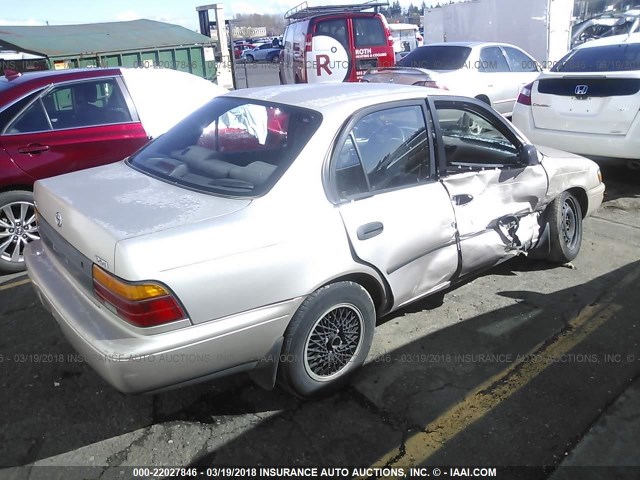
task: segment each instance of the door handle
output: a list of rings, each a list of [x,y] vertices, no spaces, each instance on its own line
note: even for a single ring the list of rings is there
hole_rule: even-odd
[[[381,222],[372,222],[361,226],[357,230],[357,236],[359,240],[365,240],[376,236],[382,233],[384,227]]]
[[[45,151],[48,151],[50,147],[48,145],[36,144],[30,144],[25,147],[18,149],[19,153],[32,155],[41,153]]]
[[[469,203],[473,200],[473,196],[469,194],[459,194],[461,195],[456,195],[452,197],[452,199],[455,205],[460,206],[465,205]]]

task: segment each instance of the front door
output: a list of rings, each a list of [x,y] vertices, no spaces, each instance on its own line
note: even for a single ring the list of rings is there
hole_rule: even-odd
[[[456,100],[434,100],[436,115],[441,134],[445,159],[441,166],[441,181],[449,193],[455,212],[460,241],[462,260],[460,276],[493,265],[528,248],[538,238],[539,230],[537,208],[545,196],[548,185],[547,177],[542,165],[524,165],[520,156],[522,144],[501,118],[482,105],[472,102]]]
[[[333,189],[345,227],[357,258],[374,267],[387,279],[394,296],[394,308],[419,297],[446,286],[458,267],[458,257],[454,213],[446,189],[434,179],[434,157],[425,119],[425,105],[406,103],[399,105],[382,107],[364,113],[351,122],[338,141],[338,148],[332,162]]]

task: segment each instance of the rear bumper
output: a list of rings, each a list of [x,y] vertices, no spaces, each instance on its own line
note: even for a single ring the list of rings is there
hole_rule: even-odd
[[[624,163],[624,160],[640,159],[640,122],[636,120],[626,135],[593,134],[572,132],[560,130],[541,129],[535,126],[531,107],[516,103],[512,118],[513,123],[533,144],[544,145],[588,157],[598,157],[598,162],[603,164],[607,163]]]
[[[153,335],[144,335],[130,328],[103,306],[88,296],[69,275],[41,241],[34,241],[27,247],[25,257],[29,276],[42,303],[53,315],[66,338],[99,375],[119,391],[126,393],[143,393],[208,379],[239,371],[252,369],[260,359],[269,354],[271,348],[284,333],[291,317],[303,299],[298,298],[209,322]]]

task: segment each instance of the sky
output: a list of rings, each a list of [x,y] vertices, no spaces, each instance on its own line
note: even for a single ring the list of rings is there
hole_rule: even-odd
[[[99,1],[83,0],[0,0],[0,25],[43,25],[47,22],[51,25],[58,25],[133,20],[143,18],[177,24],[194,30],[198,30],[198,19],[195,6],[213,4],[216,0],[104,0]],[[299,4],[302,0],[229,0],[221,3],[224,5],[225,16],[228,20],[236,14],[258,13],[263,14],[282,14],[287,10]],[[341,4],[350,3],[351,0],[309,0],[309,5]],[[408,6],[412,0],[401,0],[402,6]],[[422,0],[415,0],[416,5],[421,4]],[[361,0],[354,0],[353,3],[360,3]],[[426,1],[427,6],[431,3]]]

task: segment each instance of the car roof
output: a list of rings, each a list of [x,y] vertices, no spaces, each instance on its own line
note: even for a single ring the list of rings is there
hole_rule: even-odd
[[[327,83],[323,84],[306,84],[252,88],[233,91],[225,95],[239,98],[293,105],[318,111],[325,115],[340,115],[353,113],[354,111],[367,106],[379,104],[385,101],[393,101],[425,97],[429,95],[446,95],[448,92],[442,90],[423,87],[386,84],[354,83]]]
[[[470,41],[460,41],[456,42],[444,42],[430,43],[417,48],[426,48],[434,46],[438,46],[439,47],[443,46],[468,47],[473,48],[473,47],[496,46],[502,46],[515,47],[514,45],[506,43],[500,42],[492,42]]]
[[[112,67],[110,68],[79,68],[60,70],[45,70],[25,72],[9,80],[4,76],[0,77],[0,81],[7,81],[13,84],[18,85],[30,82],[34,80],[50,78],[63,79],[67,78],[71,79],[104,75],[116,75],[121,73],[121,67]]]

